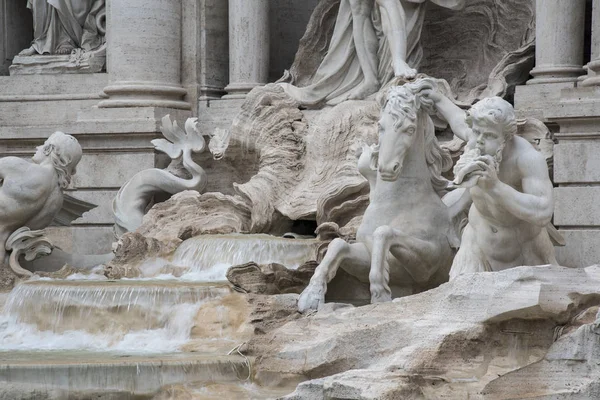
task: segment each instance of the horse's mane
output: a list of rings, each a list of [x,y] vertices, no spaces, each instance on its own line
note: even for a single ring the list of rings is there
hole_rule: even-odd
[[[435,106],[432,100],[426,97],[421,96],[422,90],[436,90],[436,83],[430,78],[422,78],[412,82],[407,83],[401,86],[394,86],[389,89],[386,102],[384,106],[396,120],[395,125],[397,127],[401,125],[403,118],[408,118],[413,120],[419,118],[419,127],[423,130],[425,157],[430,173],[431,180],[434,190],[441,195],[445,194],[449,181],[442,176],[442,172],[449,170],[452,166],[452,160],[448,151],[440,146],[435,135],[435,128],[432,120],[429,115],[435,113]]]

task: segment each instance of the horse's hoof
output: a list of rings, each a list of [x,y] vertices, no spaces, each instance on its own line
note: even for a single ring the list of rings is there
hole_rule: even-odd
[[[384,293],[380,293],[372,294],[371,299],[371,303],[380,303],[393,301],[392,300],[391,294],[390,294],[386,292],[382,292]]]
[[[317,310],[320,304],[324,304],[324,297],[325,291],[323,287],[319,285],[315,285],[309,284],[304,290],[301,294],[298,301],[298,311],[302,313],[308,312],[312,310]]]

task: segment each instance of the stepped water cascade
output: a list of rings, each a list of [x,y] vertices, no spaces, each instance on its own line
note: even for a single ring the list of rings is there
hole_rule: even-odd
[[[308,260],[315,260],[322,242],[315,240],[286,239],[267,235],[238,235],[205,235],[184,241],[169,259],[151,259],[144,262],[139,268],[141,275],[141,279],[164,279],[168,280],[176,278],[181,281],[209,282],[226,280],[225,273],[229,267],[252,261],[259,264],[279,263],[291,269],[295,269]]]
[[[197,385],[194,398],[210,398],[215,394],[234,390],[252,398],[252,393],[262,393],[250,384],[251,360],[231,351],[249,336],[251,329],[241,317],[247,306],[241,295],[235,292],[225,278],[226,269],[235,264],[253,261],[259,263],[277,262],[295,268],[305,262],[316,258],[318,241],[275,238],[264,235],[212,236],[188,239],[177,249],[170,260],[156,260],[141,267],[144,276],[137,279],[108,280],[98,267],[89,274],[76,273],[64,279],[33,277],[19,284],[9,293],[2,295],[3,310],[0,316],[0,379],[4,388],[0,393],[0,399],[9,398],[13,394],[31,391],[32,397],[44,393],[42,398],[64,398],[80,392],[82,397],[97,393],[117,399],[150,398],[162,387],[190,382],[205,382],[214,386]],[[177,274],[156,274],[168,262],[184,271]]]

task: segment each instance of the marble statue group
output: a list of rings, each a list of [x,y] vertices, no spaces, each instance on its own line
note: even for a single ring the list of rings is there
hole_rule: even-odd
[[[213,398],[346,399],[600,399],[600,109],[600,0],[0,0],[0,118],[0,399],[130,398],[159,399]]]
[[[499,97],[483,98],[466,111],[441,92],[437,79],[416,73],[423,55],[420,42],[427,0],[341,0],[328,50],[309,85],[300,87],[285,83],[278,84],[288,96],[301,106],[330,107],[347,101],[373,99],[378,92],[384,98],[378,123],[378,144],[364,147],[358,162],[358,170],[370,185],[369,202],[353,241],[334,239],[298,303],[300,311],[315,309],[324,302],[328,284],[340,268],[369,285],[372,302],[388,301],[400,292],[399,287],[409,287],[415,292],[426,290],[465,273],[501,270],[521,265],[556,264],[552,239],[558,235],[551,223],[554,208],[552,186],[545,159],[528,141],[517,134],[517,122],[512,105]],[[13,232],[21,228],[42,229],[49,225],[62,206],[63,194],[82,155],[81,148],[72,136],[57,131],[38,150],[30,163],[10,156],[0,160],[1,187],[0,243],[5,243]],[[118,236],[140,227],[144,216],[161,195],[169,196],[185,190],[203,191],[207,183],[206,173],[191,156],[208,148],[195,119],[188,119],[183,130],[167,116],[162,119],[163,139],[153,140],[156,150],[166,153],[173,162],[166,170],[154,168],[138,172],[122,185],[111,204]],[[33,13],[34,42],[19,55],[24,57],[67,54],[76,49],[93,50],[105,44],[105,0],[29,0],[27,4]],[[445,120],[456,137],[465,142],[463,154],[454,167],[454,181],[445,178],[453,166],[451,156],[437,141],[433,118]],[[230,139],[228,131],[217,131],[208,147],[215,159],[222,159]],[[465,6],[465,0],[430,0],[445,9],[460,10]]]
[[[498,97],[483,99],[465,112],[437,90],[435,82],[429,78],[420,78],[400,86],[393,86],[389,89],[379,122],[379,143],[375,148],[365,147],[358,163],[359,171],[370,183],[370,202],[356,235],[356,243],[349,243],[336,238],[298,301],[300,311],[315,309],[324,302],[327,286],[340,267],[362,281],[369,282],[372,302],[391,301],[394,285],[409,285],[416,290],[436,286],[463,273],[498,271],[522,265],[557,265],[550,233],[554,231],[550,221],[553,214],[553,190],[545,158],[528,141],[517,135],[517,123],[512,105]],[[459,186],[447,181],[440,174],[451,167],[448,153],[439,147],[430,115],[437,113],[446,119],[455,135],[466,142],[465,151],[455,170],[460,179]],[[462,231],[456,217],[468,209],[468,222]]]

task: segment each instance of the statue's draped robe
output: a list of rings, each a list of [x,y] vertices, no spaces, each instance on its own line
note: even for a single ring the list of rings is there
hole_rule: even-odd
[[[360,84],[365,79],[357,55],[353,37],[353,19],[349,0],[341,0],[335,26],[328,51],[316,72],[310,85],[300,88],[290,84],[283,83],[282,85],[287,93],[304,105],[317,105],[323,102],[330,105],[334,105],[344,100],[349,92]],[[407,64],[415,69],[419,66],[423,53],[420,43],[420,37],[427,5],[425,0],[399,0],[402,4],[406,17],[405,23],[407,35]],[[378,79],[382,87],[394,77],[391,55],[387,41],[384,36],[381,27],[380,11],[375,4],[372,19],[379,40],[379,46],[377,57],[379,61],[378,74]],[[465,0],[430,0],[440,6],[452,9],[459,9],[463,7]]]
[[[60,48],[81,48],[88,51],[98,48],[104,41],[104,35],[103,28],[99,26],[100,21],[104,15],[105,9],[105,0],[28,0],[27,6],[33,11],[34,31],[34,40],[31,45],[40,54],[56,54]]]

